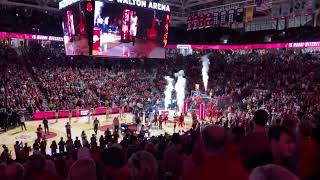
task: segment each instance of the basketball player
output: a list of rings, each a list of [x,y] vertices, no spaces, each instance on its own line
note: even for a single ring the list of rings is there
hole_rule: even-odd
[[[43,128],[42,130],[41,124],[40,124],[37,129],[37,133],[36,131],[37,135],[37,140],[38,138],[39,142],[42,136]]]
[[[162,125],[163,119],[161,114],[158,119],[159,129],[162,129]]]
[[[119,118],[117,117],[115,117],[113,121],[114,129],[114,133],[118,134],[119,128],[119,123],[120,125],[119,120]]]
[[[164,115],[166,116],[163,118],[165,124],[165,126],[168,120],[168,115]]]
[[[94,131],[96,135],[97,134],[98,128],[100,125],[99,121],[96,117],[93,123],[94,127]]]
[[[67,138],[71,138],[71,126],[69,122],[67,122],[66,127],[65,125],[67,136]]]
[[[158,124],[158,117],[156,111],[154,114],[154,125],[157,126]]]
[[[58,109],[57,111],[56,109],[55,114],[56,124],[58,121]]]
[[[177,119],[177,116],[174,116],[174,134],[176,130]]]
[[[180,117],[179,126],[182,127],[183,127],[184,121],[184,116],[181,112]]]
[[[131,40],[133,44],[134,47],[135,44],[135,39],[137,31],[137,27],[138,17],[136,16],[136,12],[134,11],[133,10],[132,15],[130,19],[130,32]]]
[[[70,109],[68,115],[69,121],[69,125],[71,123],[72,115],[72,111]]]
[[[123,116],[123,110],[124,110],[122,106],[121,107],[120,105],[119,110],[120,120]]]
[[[109,118],[110,110],[109,104],[108,106],[107,104],[106,111],[106,120]]]
[[[27,130],[26,127],[25,122],[25,118],[23,114],[20,119],[20,125],[23,132],[23,127],[26,131]]]
[[[88,125],[90,123],[91,115],[91,110],[88,110],[87,117],[88,115]]]

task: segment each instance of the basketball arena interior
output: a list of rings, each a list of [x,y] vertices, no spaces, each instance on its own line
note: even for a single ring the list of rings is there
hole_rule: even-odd
[[[223,180],[320,180],[320,77],[320,2],[316,0],[21,0],[0,0],[0,179],[9,180]]]

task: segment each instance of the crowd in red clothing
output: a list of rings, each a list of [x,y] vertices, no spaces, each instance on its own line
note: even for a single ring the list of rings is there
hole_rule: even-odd
[[[4,146],[0,158],[0,179],[81,179],[85,178],[94,180],[99,179],[113,179],[126,180],[133,179],[140,180],[149,179],[153,180],[162,179],[231,179],[250,179],[255,180],[260,178],[269,179],[318,179],[320,170],[318,151],[320,147],[319,140],[319,128],[312,128],[299,123],[296,128],[276,122],[275,124],[267,125],[269,114],[261,109],[254,112],[252,121],[253,126],[247,130],[240,126],[223,126],[206,123],[197,123],[195,127],[184,133],[180,132],[169,135],[161,135],[157,137],[145,138],[143,133],[137,134],[129,130],[119,142],[117,136],[108,130],[99,139],[93,134],[88,143],[86,134],[82,132],[80,141],[77,136],[75,140],[69,138],[65,142],[62,137],[57,144],[54,140],[51,145],[51,155],[46,154],[45,150],[47,145],[45,140],[40,141],[36,140],[31,149],[26,143],[23,147],[18,141],[15,146],[16,159],[12,161],[8,148]]]
[[[141,134],[129,133],[118,143],[119,136],[108,133],[98,139],[94,136],[90,137],[90,142],[81,136],[83,141],[69,139],[64,143],[56,142],[51,145],[52,155],[48,156],[43,149],[46,145],[45,141],[35,142],[32,148],[25,144],[18,159],[12,161],[10,154],[5,146],[0,158],[0,179],[78,179],[83,176],[89,179],[206,179],[256,179],[260,176],[270,179],[319,179],[319,154],[320,143],[319,129],[320,107],[319,87],[320,67],[316,57],[310,54],[295,53],[291,50],[269,52],[248,52],[243,54],[234,52],[212,52],[209,74],[208,94],[210,93],[215,104],[215,118],[209,123],[195,121],[190,131],[155,137],[148,139]],[[1,106],[11,110],[48,110],[78,108],[88,108],[102,106],[126,106],[143,109],[156,104],[161,106],[165,84],[164,75],[172,75],[180,69],[185,69],[187,83],[186,95],[191,107],[194,103],[189,92],[194,88],[194,84],[202,82],[201,73],[201,65],[196,56],[182,57],[163,60],[142,60],[96,59],[89,57],[59,57],[47,52],[36,54],[28,52],[23,58],[7,61],[8,56],[1,56],[1,67],[0,94]],[[157,123],[166,123],[165,118]],[[32,149],[33,155],[29,155]],[[58,148],[60,153],[56,153]]]
[[[0,98],[7,108],[16,109],[22,109],[30,107],[35,111],[82,108],[91,108],[108,105],[113,107],[126,106],[132,108],[138,105],[143,107],[162,103],[166,81],[163,77],[167,75],[172,75],[180,69],[184,69],[187,81],[186,95],[191,107],[194,102],[190,96],[190,91],[194,89],[194,84],[202,84],[201,69],[202,67],[196,56],[178,57],[174,59],[158,60],[144,60],[94,59],[90,57],[80,57],[76,58],[58,57],[51,52],[44,52],[40,53],[28,52],[20,61],[14,62],[1,61],[1,70]],[[261,53],[253,52],[242,54],[234,52],[214,52],[209,56],[211,60],[209,71],[208,91],[217,103],[218,109],[223,110],[225,115],[229,106],[238,110],[238,115],[248,112],[252,109],[265,108],[271,113],[273,118],[290,108],[295,112],[299,110],[308,111],[316,110],[320,108],[316,103],[320,98],[317,92],[319,88],[319,66],[315,57],[309,54],[294,54],[291,50]],[[245,116],[251,117],[252,113]]]

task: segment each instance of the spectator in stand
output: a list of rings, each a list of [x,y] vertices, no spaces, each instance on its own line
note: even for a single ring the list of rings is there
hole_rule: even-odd
[[[1,179],[5,179],[7,177],[5,176],[6,164],[4,163],[0,163],[0,177]]]
[[[105,147],[105,142],[106,142],[103,135],[101,135],[99,139],[99,141],[100,149],[104,149]]]
[[[5,175],[6,179],[11,180],[9,179],[16,180],[24,180],[24,177],[25,169],[21,164],[17,163],[13,163],[9,165],[8,165],[5,170]]]
[[[299,180],[299,178],[288,170],[280,166],[271,164],[269,165],[260,166],[254,169],[250,175],[249,180],[272,180],[276,179],[287,180]]]
[[[295,141],[296,137],[295,137],[294,133],[285,127],[281,126],[274,126],[269,128],[268,135],[272,157],[273,163],[282,166],[287,169],[294,173],[296,172],[296,163],[295,165],[293,160],[296,150],[296,146]]]
[[[20,159],[21,158],[22,148],[22,141],[20,144],[19,141],[16,141],[15,145],[14,146],[15,153],[16,157],[16,159]]]
[[[97,178],[96,170],[96,166],[95,162],[91,159],[85,158],[77,160],[77,161],[71,166],[68,177],[68,180],[79,180],[83,179],[88,180],[96,180]]]
[[[0,156],[0,162],[6,162],[11,159],[11,150],[9,153],[9,150],[7,146],[6,145],[2,145],[3,151]]]
[[[104,163],[104,170],[103,168],[104,175],[104,179],[110,179],[125,180],[129,179],[129,170],[127,165],[126,164],[126,159],[123,150],[116,146],[112,146],[103,150],[101,154],[103,165]]]
[[[211,125],[206,127],[201,133],[195,145],[195,148],[192,153],[192,157],[185,162],[183,176],[182,174],[182,179],[186,179],[190,180],[195,179],[221,179],[228,180],[241,179],[245,180],[248,178],[248,174],[242,166],[239,160],[232,158],[228,153],[224,151],[225,149],[227,138],[227,133],[225,129],[221,127]]]
[[[46,151],[47,143],[46,139],[43,139],[40,143],[40,150],[41,154],[46,155]]]
[[[81,134],[82,143],[83,147],[89,147],[90,146],[88,140],[87,141],[87,136],[85,132],[83,130]]]
[[[128,161],[129,172],[130,174],[130,179],[135,180],[142,180],[146,179],[153,180],[157,180],[158,172],[158,164],[156,160],[152,154],[148,152],[144,151],[140,151],[138,152],[133,154]]]
[[[178,178],[182,175],[183,163],[182,165],[183,159],[183,153],[182,155],[183,150],[181,140],[181,138],[178,133],[175,133],[172,135],[171,144],[169,144],[164,153],[164,155],[163,162],[165,175],[167,180],[172,179],[172,180],[176,179],[180,179]]]
[[[62,136],[58,144],[59,148],[59,153],[62,154],[65,152],[65,147],[66,143],[64,141]]]
[[[235,158],[239,158],[240,148],[240,142],[243,137],[245,133],[245,132],[244,128],[236,126],[231,128],[231,135],[230,139],[231,139],[227,146],[227,150],[230,154],[231,156]]]
[[[66,142],[66,152],[70,155],[74,153],[75,149],[73,142],[74,141],[70,138],[68,138],[68,140]]]
[[[25,180],[39,180],[43,179],[50,180],[59,180],[63,178],[61,178],[49,171],[45,169],[47,163],[45,157],[42,155],[38,154],[36,155],[32,155],[29,159],[25,166],[26,168]]]
[[[77,136],[74,142],[75,149],[78,149],[82,147],[80,140],[78,138]]]
[[[247,170],[250,170],[258,166],[267,164],[272,161],[268,155],[270,152],[267,134],[266,129],[266,125],[268,121],[268,114],[265,110],[259,109],[254,114],[253,121],[254,123],[254,127],[252,132],[247,135],[243,138],[242,139],[240,143],[240,156],[242,164],[244,165]]]
[[[33,143],[33,154],[39,154],[40,152],[40,144],[38,139],[34,141],[36,142]]]
[[[29,156],[30,151],[31,153],[31,146],[30,148],[26,142],[23,148],[23,160],[27,159]]]
[[[57,144],[55,140],[53,140],[50,146],[51,152],[51,154],[52,156],[56,154],[57,152],[57,147],[58,149]]]
[[[318,153],[320,149],[320,130],[319,126],[314,128],[310,127],[311,123],[301,121],[299,127],[301,136],[300,139],[300,143],[298,140],[298,146],[299,146],[298,150],[301,154],[300,155],[297,174],[298,174],[301,179],[319,179],[320,177],[320,154]]]

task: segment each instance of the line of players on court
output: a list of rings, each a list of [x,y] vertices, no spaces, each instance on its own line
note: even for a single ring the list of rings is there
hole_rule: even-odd
[[[177,127],[185,127],[184,115],[182,112],[178,117],[178,112],[174,112],[173,119],[169,121],[169,117],[168,113],[164,112],[160,113],[159,112],[149,113],[143,113],[143,111],[138,112],[133,112],[133,122],[136,126],[136,131],[140,133],[145,133],[150,135],[151,129],[153,127],[158,127],[159,129],[163,129],[163,124],[167,125],[168,122],[173,123],[173,131],[175,132]],[[114,133],[118,134],[120,128],[121,132],[125,132],[129,129],[128,125],[125,120],[125,122],[120,122],[121,119],[125,118],[125,114],[124,108],[120,108],[118,116],[114,117],[113,122],[113,129]],[[40,124],[38,125],[36,133],[37,135],[37,139],[46,139],[46,137],[49,133],[49,123],[47,118],[44,118],[42,122],[43,126]],[[93,124],[93,130],[96,135],[100,126],[100,122],[98,118],[92,115],[93,112],[91,110],[87,112],[88,121],[88,125],[94,117]],[[67,138],[71,138],[71,123],[72,115],[70,111],[68,119],[70,121],[66,123],[65,127]],[[110,119],[111,108],[107,108],[106,113],[106,119]],[[197,115],[192,114],[193,124],[197,123]],[[56,116],[56,122],[58,122],[58,116]]]

